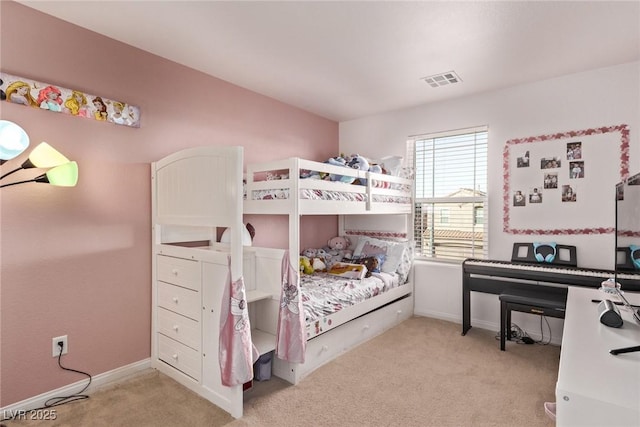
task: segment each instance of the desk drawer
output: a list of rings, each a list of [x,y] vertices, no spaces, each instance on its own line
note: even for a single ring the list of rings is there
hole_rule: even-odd
[[[161,334],[158,334],[158,358],[200,382],[201,374],[201,358],[199,352],[188,347]]]
[[[200,290],[201,276],[200,262],[192,260],[159,255],[157,257],[157,279],[169,283],[184,287],[198,291]]]
[[[158,332],[163,334],[196,350],[200,350],[201,337],[200,328],[200,323],[191,319],[162,308],[158,308],[157,313]]]
[[[200,319],[201,303],[200,293],[195,291],[166,283],[162,282],[157,282],[157,305],[197,321]]]

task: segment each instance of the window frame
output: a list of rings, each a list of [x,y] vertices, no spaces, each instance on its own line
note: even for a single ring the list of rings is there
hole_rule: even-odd
[[[488,233],[488,188],[481,190],[471,190],[483,193],[476,196],[453,197],[418,197],[418,171],[416,145],[417,141],[434,140],[451,137],[478,134],[485,134],[482,143],[485,154],[484,162],[485,172],[488,176],[488,157],[489,133],[488,126],[480,126],[471,128],[467,128],[443,132],[411,136],[407,142],[407,157],[413,163],[414,171],[414,218],[413,223],[416,258],[432,262],[451,263],[461,263],[468,258],[463,252],[467,246],[473,258],[486,259],[488,255],[489,238]],[[460,253],[447,257],[442,256],[438,257],[434,252],[437,247],[434,243],[436,238],[434,233],[426,233],[428,221],[433,220],[427,217],[427,224],[423,223],[425,214],[431,204],[431,211],[435,213],[438,204],[442,210],[442,204],[455,204],[472,204],[472,211],[469,218],[471,222],[469,238],[459,241],[464,245],[459,248]],[[476,175],[480,166],[474,157],[473,174]],[[477,155],[479,141],[474,141],[473,152]],[[482,232],[482,239],[479,246],[475,235]],[[482,222],[478,223],[478,210],[483,211]],[[431,248],[432,254],[422,252],[427,246]],[[488,187],[488,178],[485,174],[484,181],[485,187]],[[433,243],[428,246],[423,243],[427,239]],[[451,242],[449,247],[455,248],[457,244]],[[434,225],[432,229],[435,233],[438,229]],[[430,180],[433,186],[435,176]],[[474,229],[482,227],[481,232]],[[435,146],[431,151],[436,151]]]

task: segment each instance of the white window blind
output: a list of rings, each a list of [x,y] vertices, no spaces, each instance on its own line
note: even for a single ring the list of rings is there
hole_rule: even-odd
[[[413,159],[415,170],[415,224],[414,229],[417,255],[440,260],[459,261],[468,258],[487,258],[487,231],[485,210],[487,203],[487,149],[488,135],[486,127],[482,127],[429,135],[416,136],[409,140],[407,146],[407,158]]]

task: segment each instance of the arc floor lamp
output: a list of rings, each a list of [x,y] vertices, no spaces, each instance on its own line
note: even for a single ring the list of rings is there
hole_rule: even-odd
[[[45,142],[41,142],[31,152],[26,160],[18,167],[0,176],[0,181],[20,170],[35,168],[47,168],[46,172],[31,179],[12,182],[4,184],[0,184],[0,188],[33,182],[46,183],[57,186],[71,187],[77,185],[78,175],[78,167],[76,161],[71,161]],[[27,133],[18,125],[10,121],[0,120],[0,165],[16,157],[25,151],[30,142]]]

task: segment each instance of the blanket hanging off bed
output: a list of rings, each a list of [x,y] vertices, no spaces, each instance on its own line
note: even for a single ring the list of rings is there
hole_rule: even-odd
[[[253,379],[253,365],[259,356],[258,352],[251,339],[250,324],[247,305],[244,281],[242,276],[234,282],[232,281],[231,268],[231,261],[229,256],[229,270],[222,299],[220,325],[219,358],[222,385],[233,386],[243,384]]]
[[[306,340],[304,326],[305,324],[303,306],[300,297],[299,279],[298,277],[299,271],[291,265],[289,257],[289,251],[285,251],[282,261],[281,273],[282,275],[282,288],[277,331],[276,344],[276,354],[280,359],[291,362],[300,363],[304,363],[305,358]]]

